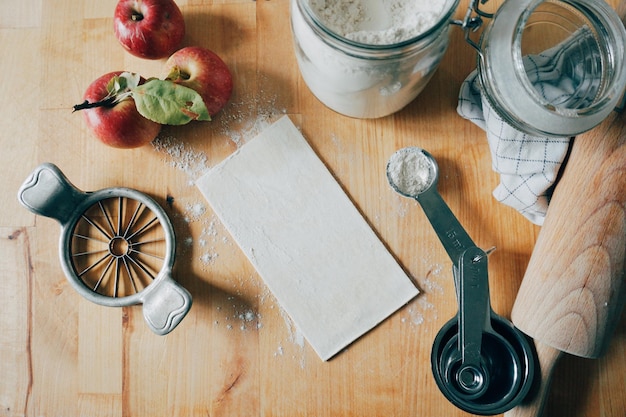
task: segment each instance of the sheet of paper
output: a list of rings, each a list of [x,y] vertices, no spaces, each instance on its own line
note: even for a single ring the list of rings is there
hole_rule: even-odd
[[[286,115],[198,180],[197,185],[215,212],[263,279],[282,307],[322,360],[327,360],[378,324],[417,295],[418,290],[372,230],[331,174]]]

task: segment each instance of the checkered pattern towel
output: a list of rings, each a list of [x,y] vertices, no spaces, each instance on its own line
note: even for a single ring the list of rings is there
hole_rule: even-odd
[[[562,164],[566,157],[571,137],[553,138],[532,136],[517,130],[501,119],[482,95],[476,69],[464,81],[460,90],[457,110],[459,114],[485,130],[492,157],[492,167],[500,176],[500,183],[493,192],[494,197],[499,201],[514,208],[535,224],[542,225],[545,217],[551,192]],[[560,44],[540,54],[525,57],[524,62],[529,80],[545,99],[554,104],[567,106],[566,102],[575,102],[578,108],[589,104],[584,102],[585,98],[594,96],[600,82],[585,72],[585,68],[597,58],[584,43],[589,41],[591,35],[588,29],[582,27]],[[567,73],[560,71],[565,68],[569,69]]]
[[[500,175],[500,183],[493,192],[494,197],[502,203],[514,208],[535,224],[542,225],[548,206],[550,190],[554,183],[567,153],[570,138],[551,138],[531,136],[515,129],[502,120],[482,97],[476,72],[475,71],[462,83],[457,110],[460,115],[476,124],[486,132],[492,158],[492,169]]]

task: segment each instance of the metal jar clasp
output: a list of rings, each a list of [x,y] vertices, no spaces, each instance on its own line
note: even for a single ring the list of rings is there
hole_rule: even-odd
[[[480,6],[485,4],[488,0],[471,0],[465,15],[463,19],[459,20],[452,20],[450,23],[461,27],[465,34],[465,41],[469,44],[480,54],[482,53],[480,47],[480,45],[471,38],[471,34],[477,31],[483,25],[483,18],[491,19],[495,15],[492,13],[488,13],[481,10]]]

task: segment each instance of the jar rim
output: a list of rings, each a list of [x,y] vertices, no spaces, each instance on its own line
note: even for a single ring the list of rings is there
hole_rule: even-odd
[[[460,0],[446,0],[446,4],[447,10],[439,16],[439,20],[432,26],[425,31],[415,36],[399,42],[388,44],[371,44],[359,42],[342,36],[329,28],[321,21],[318,16],[311,8],[308,0],[294,0],[297,4],[314,25],[318,29],[331,38],[343,44],[359,50],[368,51],[384,51],[396,49],[400,49],[404,47],[412,45],[428,38],[439,31],[444,24],[449,24],[452,16],[455,12],[459,4]]]
[[[483,35],[478,62],[479,77],[484,94],[496,113],[504,120],[520,130],[536,135],[559,136],[573,136],[584,132],[596,126],[614,109],[622,97],[626,83],[625,51],[626,31],[621,21],[612,8],[602,1],[566,0],[548,0],[549,3],[566,5],[578,11],[584,10],[587,16],[593,16],[595,21],[591,22],[602,36],[606,36],[609,41],[603,43],[603,57],[601,65],[609,67],[608,75],[609,79],[603,82],[603,86],[590,105],[577,108],[569,108],[552,105],[541,99],[528,78],[522,62],[521,39],[526,24],[531,15],[539,5],[546,2],[545,0],[518,0],[505,2],[496,13],[493,20]]]

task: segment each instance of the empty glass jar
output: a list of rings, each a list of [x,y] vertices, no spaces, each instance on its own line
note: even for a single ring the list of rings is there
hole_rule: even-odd
[[[502,119],[518,130],[537,136],[573,136],[595,127],[621,102],[626,84],[626,31],[617,13],[603,0],[507,0],[498,10],[481,38],[478,66],[483,96]]]

